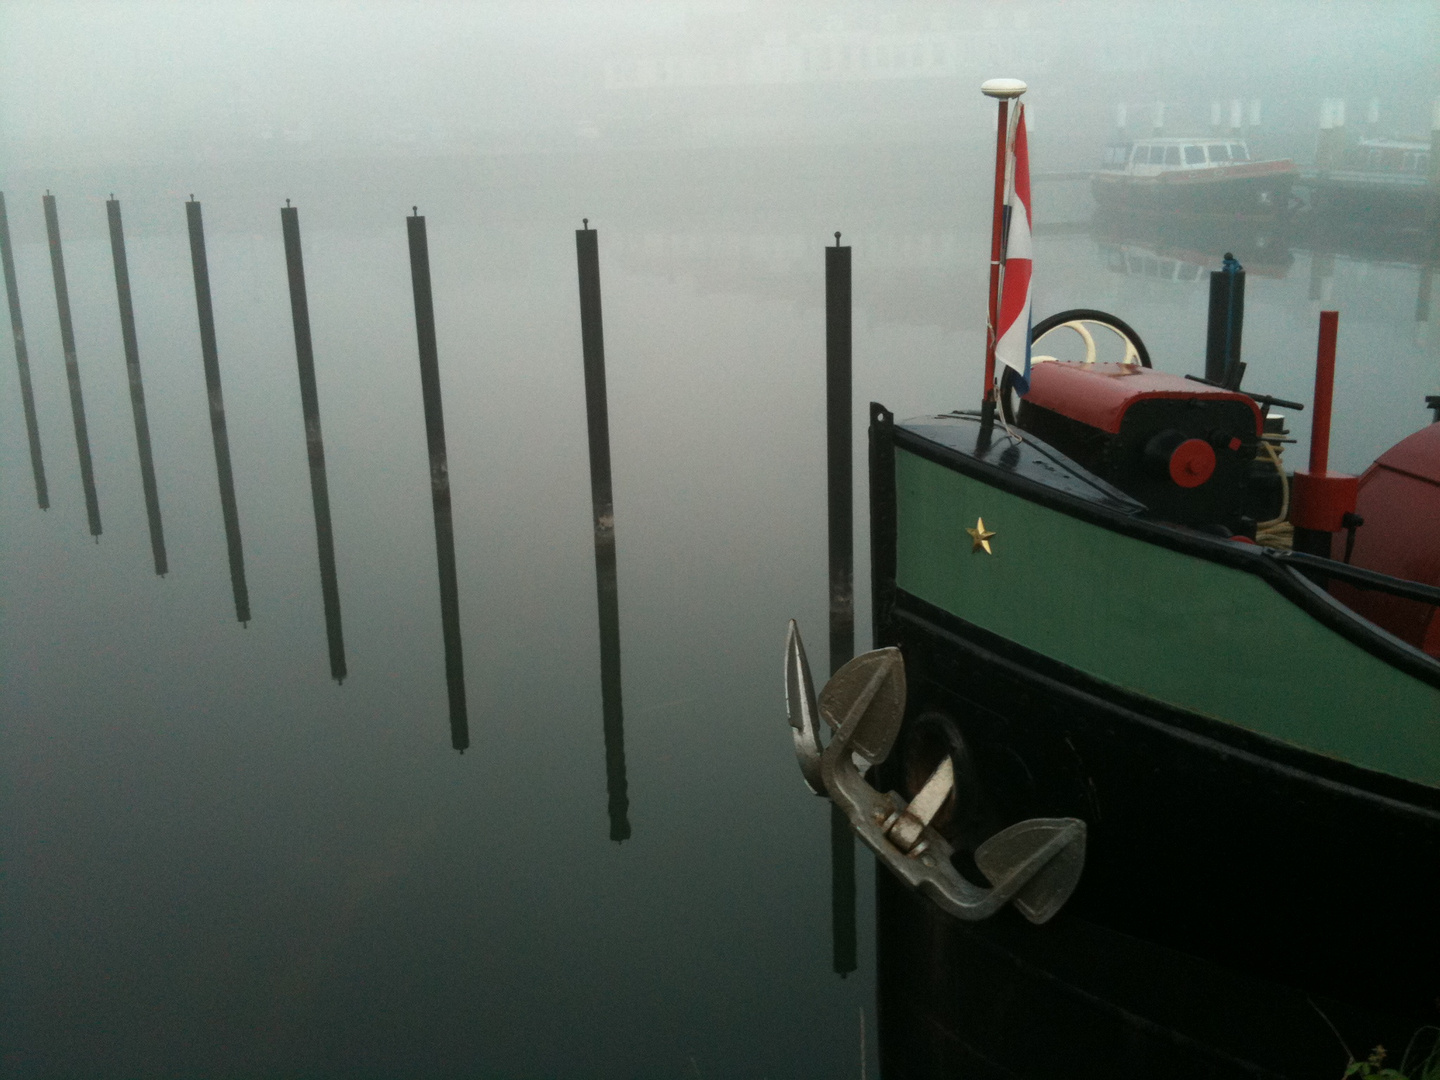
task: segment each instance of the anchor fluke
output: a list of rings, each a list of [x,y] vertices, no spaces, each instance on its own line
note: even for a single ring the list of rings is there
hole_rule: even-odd
[[[1026,919],[1035,924],[1045,923],[1058,912],[1077,887],[1084,864],[1086,832],[1084,823],[1075,819],[1036,819],[1022,821],[992,836],[977,847],[973,855],[976,864],[995,888],[1003,888],[1014,878],[1025,881],[1012,901]]]
[[[812,792],[823,797],[826,793],[821,774],[821,748],[818,730],[816,697],[808,661],[796,621],[789,620],[786,648],[785,677],[787,713],[791,727],[795,751],[804,780]]]
[[[819,713],[833,732],[837,732],[854,723],[849,739],[850,749],[864,757],[871,765],[882,763],[888,756],[903,722],[906,693],[903,659],[898,649],[888,648],[862,654],[847,662],[830,679],[820,693]]]

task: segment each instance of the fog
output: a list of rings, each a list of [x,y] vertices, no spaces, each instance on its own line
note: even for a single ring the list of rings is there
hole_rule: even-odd
[[[1070,306],[1110,309],[1137,327],[1164,371],[1199,371],[1207,300],[1203,274],[1232,249],[1248,264],[1246,385],[1308,400],[1317,310],[1342,310],[1333,460],[1355,470],[1423,422],[1440,370],[1428,299],[1436,252],[1413,235],[1224,227],[1195,236],[1101,228],[1086,182],[1056,176],[1096,168],[1124,104],[1129,138],[1146,133],[1161,102],[1166,133],[1203,133],[1238,101],[1255,155],[1314,163],[1321,100],[1346,99],[1351,133],[1429,135],[1440,84],[1440,6],[1422,3],[418,3],[0,3],[0,165],[51,505],[38,510],[16,368],[0,360],[0,1076],[849,1076],[876,1069],[872,861],[858,856],[858,961],[843,979],[834,972],[829,819],[794,767],[779,678],[786,619],[798,617],[822,669],[826,601],[823,253],[837,229],[854,251],[857,645],[869,647],[864,403],[876,399],[904,417],[979,401],[995,119],[984,78],[1025,78],[1036,184],[1036,317]],[[609,388],[630,839],[611,842],[573,229],[598,229]],[[405,227],[414,206],[427,224],[446,424],[471,749],[451,749],[432,508]],[[331,680],[279,208],[299,207],[348,676]],[[183,204],[202,202],[234,484],[253,619],[236,622]],[[121,202],[169,572],[154,574],[104,202]],[[87,523],[41,198],[56,197],[103,533],[93,540]]]
[[[1430,3],[1168,3],[794,4],[446,3],[11,3],[0,6],[0,93],[6,168],[53,169],[136,160],[184,164],[276,153],[296,159],[359,154],[456,154],[642,146],[665,150],[717,145],[865,143],[947,139],[984,130],[984,111],[962,105],[977,82],[1000,70],[1029,81],[1032,112],[1042,125],[1036,162],[1054,168],[1088,167],[1116,102],[1167,102],[1175,126],[1204,122],[1212,99],[1262,99],[1265,129],[1289,153],[1305,144],[1321,97],[1348,98],[1355,116],[1375,96],[1390,127],[1424,133],[1436,87],[1437,10]]]

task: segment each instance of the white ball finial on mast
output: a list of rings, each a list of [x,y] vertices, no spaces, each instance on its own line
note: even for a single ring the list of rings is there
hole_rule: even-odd
[[[1016,98],[1025,93],[1028,88],[1025,82],[1017,79],[1005,78],[989,79],[981,85],[982,93],[993,98],[1006,100]]]

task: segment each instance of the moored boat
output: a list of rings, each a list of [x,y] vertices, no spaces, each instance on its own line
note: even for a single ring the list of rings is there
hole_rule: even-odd
[[[1280,216],[1288,210],[1296,169],[1292,160],[1254,160],[1246,143],[1239,138],[1194,138],[1156,137],[1109,147],[1104,166],[1092,175],[1092,192],[1101,207],[1184,216],[1233,216],[1264,219]]]
[[[1437,208],[1437,179],[1440,175],[1434,160],[1435,144],[1440,138],[1439,130],[1428,141],[1417,138],[1366,138],[1344,148],[1337,158],[1325,159],[1297,174],[1297,186],[1302,188],[1310,210],[1320,215],[1357,217],[1392,227],[1420,227]]]

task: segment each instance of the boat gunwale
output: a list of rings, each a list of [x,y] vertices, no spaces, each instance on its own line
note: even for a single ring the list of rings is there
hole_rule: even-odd
[[[890,618],[939,637],[1020,680],[1040,685],[1050,694],[1081,699],[1123,721],[1149,728],[1204,749],[1245,760],[1251,765],[1404,814],[1420,814],[1440,824],[1440,788],[1379,769],[1367,767],[1218,718],[1206,715],[1105,681],[987,629],[897,586]]]
[[[879,422],[890,429],[892,445],[1041,505],[1110,530],[1175,551],[1257,575],[1312,618],[1398,670],[1440,689],[1440,661],[1379,627],[1339,602],[1301,573],[1301,566],[1365,587],[1365,582],[1342,563],[1339,571],[1326,565],[1334,560],[1311,558],[1208,536],[1128,514],[1074,496],[932,440],[901,425],[883,405],[871,403],[872,426]],[[1024,442],[1039,447],[1058,463],[1091,480],[1089,473],[1026,431]],[[974,414],[953,413],[936,419],[980,421]],[[1002,428],[997,430],[998,438],[1007,438]]]

